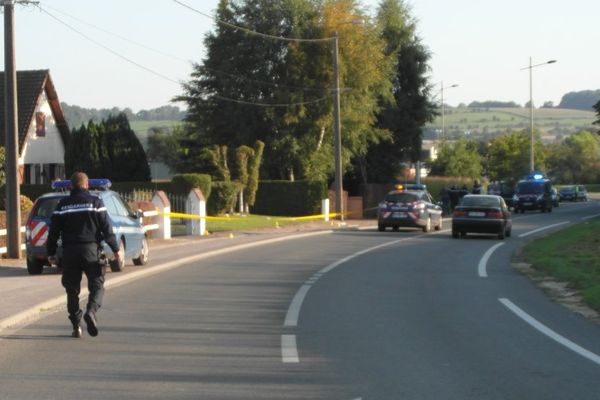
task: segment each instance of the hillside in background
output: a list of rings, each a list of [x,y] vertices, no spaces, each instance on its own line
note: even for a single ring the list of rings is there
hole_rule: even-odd
[[[444,121],[446,137],[450,139],[466,136],[474,139],[489,140],[498,135],[517,130],[528,130],[530,125],[529,108],[516,107],[512,108],[491,108],[449,107],[445,106],[445,123]],[[595,132],[598,128],[592,125],[596,118],[595,112],[589,111],[555,108],[535,108],[534,113],[534,129],[541,131],[543,139],[547,142],[560,141],[567,136],[582,130]],[[432,123],[425,126],[424,139],[441,139],[442,123],[440,114]]]
[[[143,121],[148,122],[153,121],[158,123],[161,121],[182,121],[185,117],[187,111],[181,110],[175,106],[165,106],[149,110],[141,110],[135,113],[129,108],[122,109],[115,107],[108,109],[89,109],[65,103],[61,103],[61,107],[63,111],[68,124],[71,129],[80,127],[82,124],[86,124],[91,120],[99,123],[102,119],[106,119],[109,115],[115,115],[120,113],[124,113],[130,122],[139,121]]]

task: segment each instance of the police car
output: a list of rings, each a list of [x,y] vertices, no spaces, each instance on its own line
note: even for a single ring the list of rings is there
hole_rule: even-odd
[[[391,227],[395,231],[402,227],[414,227],[422,229],[425,232],[429,232],[433,228],[440,231],[442,228],[442,208],[438,205],[433,203],[431,196],[427,191],[425,185],[396,185],[396,189],[388,193],[378,207],[378,231],[385,231],[387,227]]]
[[[90,193],[102,199],[107,209],[107,213],[111,221],[120,251],[121,256],[119,260],[112,260],[112,252],[106,243],[102,243],[103,251],[109,260],[109,264],[113,272],[123,271],[125,263],[125,258],[131,258],[135,265],[143,265],[147,263],[149,256],[149,249],[145,231],[141,219],[141,213],[132,211],[126,202],[116,192],[109,190],[111,183],[109,179],[89,179]],[[26,243],[27,265],[28,272],[33,275],[42,273],[44,266],[49,266],[46,249],[46,244],[50,227],[51,217],[60,200],[68,196],[71,184],[69,180],[52,182],[53,192],[47,193],[39,197],[35,202],[29,215],[26,225]],[[56,254],[59,259],[59,267],[62,254],[59,238],[59,247]]]
[[[516,213],[520,212],[523,213],[527,210],[541,210],[542,213],[548,212],[552,212],[553,205],[552,194],[552,183],[542,172],[533,172],[517,183],[512,201],[512,205]]]

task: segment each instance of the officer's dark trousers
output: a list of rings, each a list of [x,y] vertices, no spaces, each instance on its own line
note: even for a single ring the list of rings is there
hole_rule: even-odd
[[[88,286],[89,294],[87,306],[87,310],[94,313],[101,307],[104,291],[104,266],[100,264],[98,246],[96,243],[85,243],[81,244],[73,244],[63,246],[62,272],[62,285],[66,289],[67,297],[67,308],[69,316],[69,320],[75,325],[79,324],[82,316],[82,312],[79,305],[79,298],[82,275],[85,272],[88,282]]]

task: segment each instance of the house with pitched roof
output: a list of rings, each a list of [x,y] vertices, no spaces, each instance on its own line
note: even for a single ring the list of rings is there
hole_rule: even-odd
[[[57,178],[65,178],[65,172],[64,157],[70,134],[49,70],[17,71],[18,140],[18,165],[20,182],[26,184],[43,184],[48,183]],[[4,89],[5,83],[4,72],[0,72],[0,145],[4,147],[6,138],[5,127],[5,100]]]

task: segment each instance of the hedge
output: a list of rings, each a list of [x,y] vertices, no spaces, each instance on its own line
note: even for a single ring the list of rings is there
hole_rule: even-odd
[[[312,215],[321,213],[321,200],[327,198],[327,189],[326,182],[322,181],[312,181],[303,180],[299,181],[260,181],[258,187],[255,204],[251,209],[253,214],[280,216],[301,216]]]
[[[210,199],[212,180],[211,176],[207,174],[188,173],[186,174],[177,174],[172,179],[172,186],[174,193],[178,194],[187,195],[193,188],[199,188],[204,196],[205,199]]]

